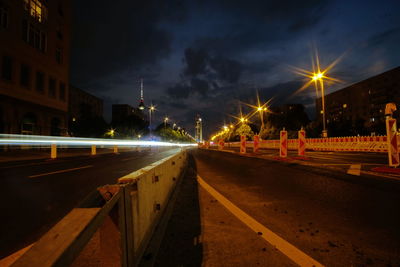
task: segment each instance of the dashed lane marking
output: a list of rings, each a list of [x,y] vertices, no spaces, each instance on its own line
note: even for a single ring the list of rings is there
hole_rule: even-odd
[[[212,187],[208,184],[198,175],[197,178],[198,183],[211,195],[216,199],[227,209],[241,221],[256,233],[261,233],[260,237],[261,237],[275,247],[290,259],[297,264],[301,266],[325,266],[320,263],[300,250],[264,226],[257,221],[235,205]]]
[[[52,172],[40,174],[28,176],[28,178],[34,178],[38,177],[51,175],[60,173],[69,172],[77,170],[89,168],[94,166],[92,165],[86,165],[88,166],[84,166],[75,168],[66,169]]]

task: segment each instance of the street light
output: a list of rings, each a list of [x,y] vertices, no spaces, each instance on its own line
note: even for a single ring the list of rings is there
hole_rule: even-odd
[[[150,136],[151,138],[152,124],[152,113],[156,110],[155,105],[154,107],[152,103],[148,109],[149,109],[149,128]]]
[[[170,118],[166,117],[164,119],[164,128],[166,128],[166,125],[169,119]]]
[[[318,82],[320,83],[321,91],[321,96],[322,108],[322,112],[321,110],[322,116],[323,126],[322,137],[326,138],[328,136],[326,128],[325,101],[324,82],[323,77],[324,79],[324,77],[323,73],[319,72],[313,74],[312,79],[315,82],[316,90],[318,90]]]
[[[298,74],[303,76],[309,78],[310,80],[304,84],[301,88],[296,91],[296,93],[300,92],[314,83],[316,92],[318,97],[318,83],[321,90],[321,100],[322,108],[321,112],[323,116],[322,115],[323,126],[322,137],[328,137],[326,126],[326,118],[325,101],[325,97],[324,80],[328,80],[331,82],[341,82],[340,80],[330,77],[326,75],[340,60],[344,55],[344,54],[338,58],[329,65],[325,69],[321,70],[320,65],[319,57],[317,52],[315,50],[315,55],[312,59],[313,67],[313,71],[310,71],[299,68],[294,67],[294,71]]]

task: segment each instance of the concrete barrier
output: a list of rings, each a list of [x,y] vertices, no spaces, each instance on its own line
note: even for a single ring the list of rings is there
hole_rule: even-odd
[[[45,267],[50,266],[87,266],[88,262],[96,261],[102,266],[137,266],[147,245],[156,227],[160,220],[177,183],[184,173],[187,163],[187,153],[185,149],[181,152],[156,162],[146,167],[120,178],[117,185],[109,185],[100,187],[84,200],[82,204],[75,208],[51,229],[25,253],[10,266],[18,266]]]

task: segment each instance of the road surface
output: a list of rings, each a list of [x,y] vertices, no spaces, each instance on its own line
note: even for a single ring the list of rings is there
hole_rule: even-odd
[[[160,249],[155,260],[157,266],[203,266],[295,266],[292,253],[278,247],[273,240],[273,234],[283,239],[288,244],[293,246],[310,258],[326,266],[400,266],[400,184],[398,180],[366,175],[355,176],[327,168],[299,165],[295,163],[245,157],[230,153],[214,151],[198,150],[194,155],[191,174],[184,179],[182,188]],[[346,155],[342,158],[336,156],[340,162],[351,159],[356,160],[357,156]],[[264,230],[253,231],[254,221],[258,222]],[[239,219],[242,214],[231,206],[241,209],[247,217]]]
[[[147,149],[140,152],[124,152],[117,154],[110,153],[93,156],[88,155],[77,157],[60,158],[53,160],[42,159],[19,161],[12,161],[0,163],[0,194],[1,198],[0,205],[1,216],[0,235],[0,259],[34,242],[47,231],[98,186],[116,183],[118,178],[177,152],[179,148],[175,148],[159,152]]]

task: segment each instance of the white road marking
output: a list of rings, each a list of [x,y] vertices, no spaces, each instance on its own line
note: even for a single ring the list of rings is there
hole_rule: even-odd
[[[75,168],[68,169],[57,171],[46,173],[34,175],[28,176],[28,178],[34,178],[43,176],[47,176],[49,175],[61,173],[73,171],[87,168],[93,167],[93,165],[86,165],[88,166],[84,166]]]
[[[361,165],[359,164],[353,164],[355,165],[350,165],[349,169],[347,170],[347,174],[353,175],[360,176],[361,170]]]
[[[211,195],[216,199],[227,209],[241,221],[256,233],[262,233],[260,236],[272,245],[276,247],[280,251],[290,259],[297,264],[301,266],[325,266],[320,263],[303,252],[276,234],[261,224],[231,202],[212,187],[208,184],[198,175],[197,178],[198,183]]]

